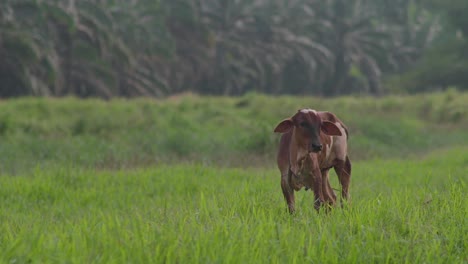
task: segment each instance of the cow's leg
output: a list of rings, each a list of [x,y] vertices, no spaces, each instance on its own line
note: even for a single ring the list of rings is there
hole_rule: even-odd
[[[330,184],[329,179],[329,174],[328,176],[329,169],[323,169],[321,170],[322,178],[322,188],[325,202],[327,202],[330,206],[334,206],[334,205],[336,201],[336,196]]]
[[[317,157],[311,156],[311,175],[309,175],[308,180],[309,181],[308,186],[313,186],[314,196],[315,200],[314,201],[314,206],[317,211],[319,210],[324,201],[323,191],[322,184],[322,177],[318,162],[316,158]]]
[[[345,161],[339,160],[338,160],[336,165],[334,167],[336,174],[337,174],[342,188],[341,197],[340,201],[343,202],[343,199],[348,200],[349,198],[349,187],[351,175],[351,164],[348,156],[347,156]]]
[[[319,169],[315,169],[317,170],[313,170],[313,175],[312,175],[314,183],[313,186],[315,200],[314,201],[314,208],[318,211],[323,203],[324,203],[324,200],[322,184],[322,178],[321,173]]]
[[[291,214],[295,212],[295,200],[294,191],[290,184],[291,171],[287,173],[282,173],[281,178],[281,186],[284,197],[288,206],[288,209]]]

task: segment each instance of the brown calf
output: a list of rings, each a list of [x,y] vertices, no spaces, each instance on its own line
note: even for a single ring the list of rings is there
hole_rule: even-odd
[[[347,152],[347,147],[348,131],[345,125],[333,114],[329,112],[320,112],[310,109],[301,109],[293,116],[280,122],[276,127],[274,132],[282,133],[277,159],[278,167],[281,174],[281,188],[291,214],[295,211],[295,202],[294,191],[298,191],[304,186],[308,189],[312,189],[315,197],[314,207],[318,210],[323,203],[333,206],[336,200],[336,196],[329,183],[328,174],[329,169],[333,167],[338,176],[342,188],[341,199],[348,199],[348,192],[351,174],[351,164]]]

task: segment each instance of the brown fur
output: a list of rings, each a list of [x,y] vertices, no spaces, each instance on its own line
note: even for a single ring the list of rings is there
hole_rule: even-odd
[[[280,141],[277,159],[278,167],[281,174],[281,186],[288,208],[292,214],[295,210],[295,202],[294,191],[298,191],[304,187],[313,190],[315,199],[314,206],[318,211],[322,204],[333,206],[336,202],[336,196],[330,185],[328,175],[329,169],[333,168],[337,174],[342,187],[341,198],[348,199],[349,195],[349,188],[351,173],[351,163],[347,154],[347,148],[348,130],[344,123],[333,114],[329,112],[319,112],[309,109],[301,109],[293,116],[280,122],[274,130],[282,134]],[[318,149],[321,144],[322,150]]]

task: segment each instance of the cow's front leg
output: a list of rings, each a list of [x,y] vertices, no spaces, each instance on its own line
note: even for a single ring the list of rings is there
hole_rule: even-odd
[[[321,170],[322,180],[322,189],[324,197],[325,202],[330,206],[334,206],[336,201],[336,196],[330,184],[329,179],[329,174],[328,176],[329,169],[323,169]]]
[[[314,199],[315,197],[314,204],[314,208],[318,211],[323,203],[324,203],[323,189],[321,173],[319,169],[317,169],[312,171],[312,174],[310,178],[314,179],[313,180],[313,181]]]
[[[290,177],[291,173],[290,171],[287,173],[282,173],[281,178],[281,185],[282,191],[288,207],[289,212],[292,214],[295,212],[295,200],[294,191],[291,186],[290,183]]]
[[[324,201],[323,191],[322,178],[321,172],[319,166],[317,159],[314,155],[317,155],[315,154],[311,154],[310,159],[311,157],[311,162],[310,173],[311,173],[308,178],[308,185],[313,187],[314,195],[314,206],[317,211],[319,210]]]

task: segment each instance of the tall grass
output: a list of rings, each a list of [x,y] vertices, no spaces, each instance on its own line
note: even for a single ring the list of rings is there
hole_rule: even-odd
[[[38,167],[32,172],[13,176],[2,174],[0,180],[0,262],[9,263],[305,263],[466,263],[468,259],[468,207],[466,189],[468,170],[467,148],[459,148],[442,152],[435,152],[420,160],[395,160],[355,162],[351,188],[352,202],[343,209],[338,208],[327,214],[313,211],[313,193],[304,191],[297,193],[297,213],[292,216],[287,213],[279,185],[279,174],[273,167],[262,169],[215,168],[197,165],[161,166],[135,170],[105,170],[62,167],[44,170]],[[337,187],[334,175],[333,186]]]
[[[141,99],[129,101],[122,100],[106,101],[94,100],[26,98],[0,102],[0,263],[318,263],[468,263],[468,207],[466,189],[468,170],[468,110],[466,106],[468,94],[450,91],[442,94],[380,98],[341,98],[331,99],[263,96],[251,94],[239,98],[182,96],[162,101]],[[279,185],[279,177],[274,161],[278,138],[272,131],[277,122],[293,113],[302,106],[335,112],[351,129],[350,145],[353,168],[351,191],[352,202],[343,208],[317,214],[313,208],[311,191],[297,193],[297,213],[292,216],[287,213]],[[332,185],[338,189],[337,176],[332,177]]]
[[[219,97],[200,97],[193,95],[184,95],[161,101],[148,99],[103,101],[95,100],[28,98],[0,101],[0,171],[15,173],[56,164],[83,166],[90,168],[127,168],[182,161],[232,166],[243,165],[269,165],[274,158],[279,136],[271,131],[281,119],[291,116],[298,108],[307,107],[335,112],[349,127],[351,159],[356,160],[369,158],[420,155],[427,151],[468,143],[468,111],[466,105],[468,94],[449,91],[445,93],[384,98],[354,97],[327,99],[312,97],[274,97],[252,94],[237,98]]]

